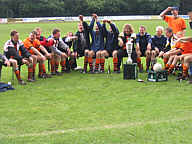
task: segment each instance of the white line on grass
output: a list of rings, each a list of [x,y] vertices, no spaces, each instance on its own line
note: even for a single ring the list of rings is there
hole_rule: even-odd
[[[77,128],[71,129],[62,130],[48,131],[43,132],[39,133],[19,134],[21,135],[7,135],[6,137],[10,138],[14,138],[29,137],[34,137],[45,136],[57,134],[71,133],[83,131],[95,131],[99,130],[114,129],[119,129],[133,127],[146,125],[151,124],[153,125],[154,124],[168,123],[177,122],[188,120],[192,120],[192,117],[187,117],[183,118],[180,118],[167,120],[151,121],[141,122],[129,123],[125,123],[113,125],[107,125],[96,127]]]

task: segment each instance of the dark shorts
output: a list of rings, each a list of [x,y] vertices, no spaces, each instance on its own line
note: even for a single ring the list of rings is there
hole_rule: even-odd
[[[146,50],[148,49],[141,49],[141,57],[145,57],[146,55]]]

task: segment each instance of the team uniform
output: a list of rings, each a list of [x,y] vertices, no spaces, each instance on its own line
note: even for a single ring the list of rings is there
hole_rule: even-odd
[[[99,31],[97,32],[93,30],[94,25],[95,21],[95,19],[92,19],[92,20],[90,24],[90,33],[92,38],[91,49],[93,52],[94,50],[95,56],[98,51],[103,51],[104,49],[104,33],[103,28],[100,22],[98,20],[96,23],[99,29]],[[99,68],[99,64],[101,67],[101,71],[104,71],[104,68],[105,58],[100,58],[96,57],[95,71],[97,72]]]
[[[144,35],[140,35],[140,34],[139,32],[136,36],[136,43],[139,43],[141,53],[141,57],[144,57],[145,55],[145,53],[147,49],[147,45],[150,43],[151,44],[152,43],[151,36],[150,34],[146,33]]]
[[[72,57],[74,58],[70,57],[69,60],[67,57],[66,62],[66,72],[69,72],[71,68],[72,69],[73,69],[77,67],[76,58]],[[63,42],[67,45],[68,45],[69,49],[71,50],[73,47],[73,51],[70,52],[73,53],[74,51],[74,42],[70,37],[66,36],[62,38]],[[67,51],[66,53],[68,53]]]
[[[112,32],[108,31],[106,28],[106,24],[104,23],[103,25],[104,35],[106,38],[105,49],[107,52],[109,56],[109,57],[113,57],[113,53],[116,49],[116,52],[119,48],[118,43],[118,39],[119,31],[117,27],[114,25],[116,24],[110,23],[110,26],[112,30]],[[113,58],[114,70],[114,71],[118,71],[118,58]]]
[[[28,51],[31,55],[36,55],[32,49],[31,50],[32,47],[35,48],[40,52],[41,52],[40,45],[41,47],[41,44],[39,40],[37,39],[36,38],[33,42],[29,39],[31,38],[27,38],[23,41],[24,45],[24,46]],[[44,73],[45,75],[46,71],[45,64],[43,63],[39,63],[39,77],[41,77]],[[35,65],[34,63],[33,68],[33,78],[35,75],[36,63]]]
[[[82,26],[83,24],[83,28],[84,30],[82,32],[78,31],[76,32],[75,36],[77,36],[77,40],[74,42],[74,46],[73,48],[74,52],[77,52],[78,57],[83,57],[84,55],[84,70],[86,73],[87,69],[87,65],[89,62],[89,66],[91,70],[92,68],[92,58],[89,58],[88,55],[85,55],[85,50],[89,51],[91,50],[90,41],[90,35],[89,37],[90,32],[90,28],[88,24],[86,24],[88,23],[83,21]]]
[[[50,48],[51,48],[53,54],[54,53],[56,55],[60,56],[64,53],[66,53],[69,47],[69,46],[64,43],[62,39],[63,38],[54,38],[54,36],[50,36],[48,39]],[[59,62],[55,61],[51,61],[52,65],[55,65],[55,67],[52,67],[51,70],[52,74],[54,72],[58,73]],[[60,63],[60,64],[62,68],[62,71],[63,73],[66,69],[66,60],[62,60]]]
[[[163,51],[163,53],[167,43],[167,38],[163,35],[162,35],[159,37],[156,35],[152,37],[152,50],[155,50],[156,47],[159,51],[159,52]]]
[[[182,30],[186,29],[186,24],[184,19],[180,17],[176,18],[175,18],[172,16],[166,16],[168,15],[164,16],[164,21],[167,22],[168,26],[168,27],[172,28],[174,34],[175,34],[180,31],[184,31]]]
[[[10,40],[9,40],[5,43],[4,48],[4,53],[7,58],[8,59],[12,59],[17,60],[17,64],[20,65],[24,64],[22,62],[23,57],[24,58],[28,58],[32,55],[24,48],[23,42],[22,44],[22,41],[19,40],[19,41],[15,43],[14,41]],[[16,68],[15,71],[16,76],[18,80],[18,81],[22,81],[20,76],[20,72],[19,68]],[[32,72],[32,68],[28,67],[28,73],[29,71],[28,75],[29,73],[28,78],[30,74],[31,75]]]

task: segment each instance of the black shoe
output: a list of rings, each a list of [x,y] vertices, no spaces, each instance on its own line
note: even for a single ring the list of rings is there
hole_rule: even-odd
[[[45,73],[43,75],[47,78],[51,78],[53,77],[49,74]]]
[[[104,70],[100,70],[100,73],[105,73],[105,71]]]
[[[188,80],[188,77],[186,77],[182,75],[182,76],[177,77],[176,80],[180,80],[178,81],[183,80]]]
[[[87,72],[87,70],[81,70],[80,72],[84,74],[88,73]]]
[[[42,79],[46,79],[45,75],[43,74],[39,75],[38,74],[38,78]]]
[[[55,72],[57,76],[61,76],[63,74],[57,71]]]
[[[20,80],[18,81],[20,85],[26,85],[26,83],[22,80]]]
[[[97,70],[94,71],[95,74],[99,74],[99,71]]]
[[[53,76],[57,74],[55,72],[51,72],[52,77]]]
[[[68,70],[64,70],[60,73],[70,73],[72,71]]]
[[[34,82],[36,81],[32,79],[28,79],[27,82]]]
[[[91,70],[87,73],[92,74],[96,73],[92,70]],[[98,71],[98,73],[99,73],[99,72]]]

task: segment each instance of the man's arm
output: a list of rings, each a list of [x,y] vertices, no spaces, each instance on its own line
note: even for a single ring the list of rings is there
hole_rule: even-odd
[[[189,41],[192,42],[192,37],[184,37],[180,38],[176,41],[179,42],[185,42]]]
[[[93,31],[95,20],[97,16],[96,14],[91,15],[93,16],[92,20],[89,27],[91,32],[92,31]]]
[[[161,11],[160,18],[161,16],[164,20],[165,15],[170,11],[172,10],[172,7],[169,7],[166,9],[162,12]]]
[[[118,37],[119,33],[119,31],[117,27],[115,26],[116,25],[110,22],[112,21],[108,21],[108,23],[109,23],[112,30],[115,36]]]
[[[103,32],[104,36],[107,36],[108,34],[107,27],[106,29],[106,24],[107,20],[103,20]]]

